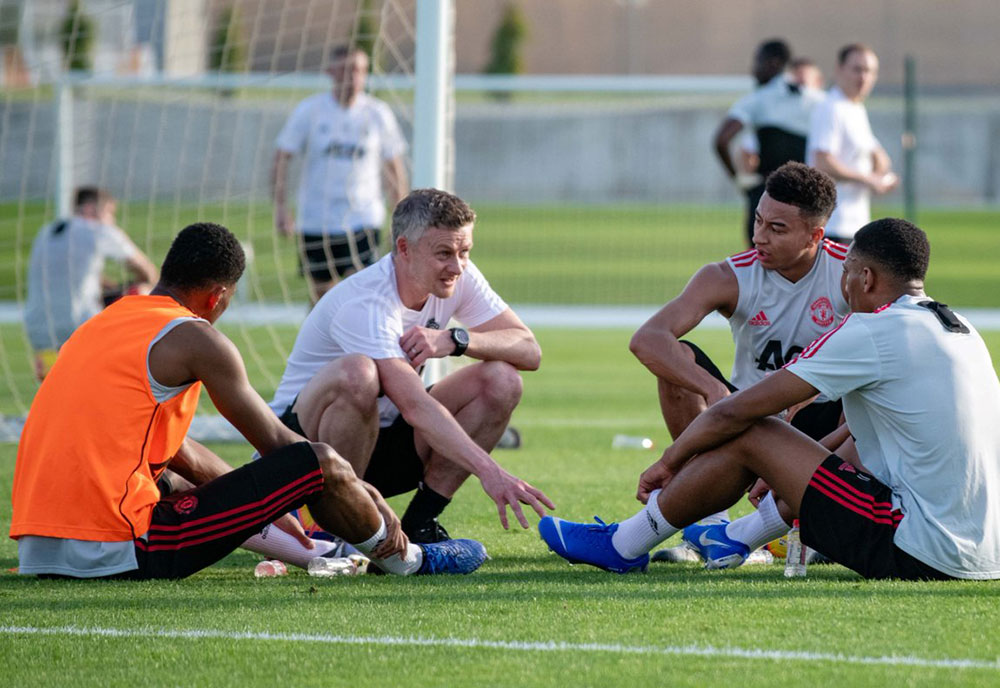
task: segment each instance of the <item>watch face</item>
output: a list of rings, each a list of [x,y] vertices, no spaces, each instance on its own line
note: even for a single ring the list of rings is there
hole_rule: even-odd
[[[463,346],[467,346],[469,342],[469,336],[467,331],[463,329],[456,328],[453,332],[454,339],[458,344]]]

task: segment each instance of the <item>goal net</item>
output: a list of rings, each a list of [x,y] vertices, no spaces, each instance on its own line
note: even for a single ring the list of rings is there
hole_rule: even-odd
[[[32,347],[23,324],[32,243],[43,226],[72,213],[72,189],[88,184],[108,190],[118,201],[117,224],[157,266],[178,230],[196,220],[224,223],[244,242],[250,260],[232,307],[219,324],[242,351],[252,383],[269,400],[310,301],[295,242],[276,232],[270,177],[277,136],[298,103],[313,94],[332,92],[326,69],[337,46],[357,46],[372,54],[368,92],[388,104],[407,144],[406,167],[424,140],[415,134],[416,0],[174,0],[166,4],[125,0],[85,0],[79,3],[0,3],[3,90],[0,107],[0,412],[12,437],[37,388]],[[505,300],[520,308],[541,307],[531,324],[538,329],[556,321],[554,314],[589,308],[578,320],[592,327],[622,326],[622,312],[647,313],[676,294],[696,267],[743,248],[741,195],[726,182],[709,149],[712,128],[749,81],[741,79],[479,77],[455,76],[454,131],[441,164],[454,165],[453,190],[471,203],[479,215],[473,258]],[[302,156],[292,158],[287,197],[294,213]],[[105,277],[122,282],[128,273],[111,261]],[[206,397],[202,413],[215,413]],[[455,12],[472,11],[459,2]]]

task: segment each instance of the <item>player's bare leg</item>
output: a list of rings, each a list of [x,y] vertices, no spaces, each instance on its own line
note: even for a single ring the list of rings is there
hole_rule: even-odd
[[[373,360],[360,354],[352,354],[327,363],[303,388],[293,408],[309,440],[323,442],[333,446],[353,467],[358,476],[364,475],[376,443],[379,429],[377,399],[379,391],[378,371]]]

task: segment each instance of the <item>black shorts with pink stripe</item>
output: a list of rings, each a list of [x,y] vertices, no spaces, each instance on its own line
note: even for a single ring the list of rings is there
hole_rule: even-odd
[[[311,501],[323,489],[323,477],[316,455],[309,443],[302,442],[281,449],[257,461],[253,461],[198,487],[164,496],[154,508],[151,526],[145,537],[135,541],[138,568],[115,577],[131,579],[177,579],[186,577],[222,559],[276,518]]]
[[[803,497],[800,510],[801,539],[803,543],[867,578],[880,579],[927,580],[952,578],[911,556],[895,545],[893,537],[904,514],[892,508],[890,488],[877,480],[873,475],[859,470],[833,453],[815,470]]]

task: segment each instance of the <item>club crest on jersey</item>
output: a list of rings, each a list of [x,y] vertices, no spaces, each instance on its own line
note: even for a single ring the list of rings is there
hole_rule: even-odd
[[[175,500],[173,507],[178,514],[184,514],[184,515],[192,513],[197,507],[198,501],[197,497],[191,495],[187,495]]]
[[[830,300],[826,297],[820,297],[811,304],[810,309],[813,322],[822,327],[827,327],[833,324],[835,317],[834,309]]]

